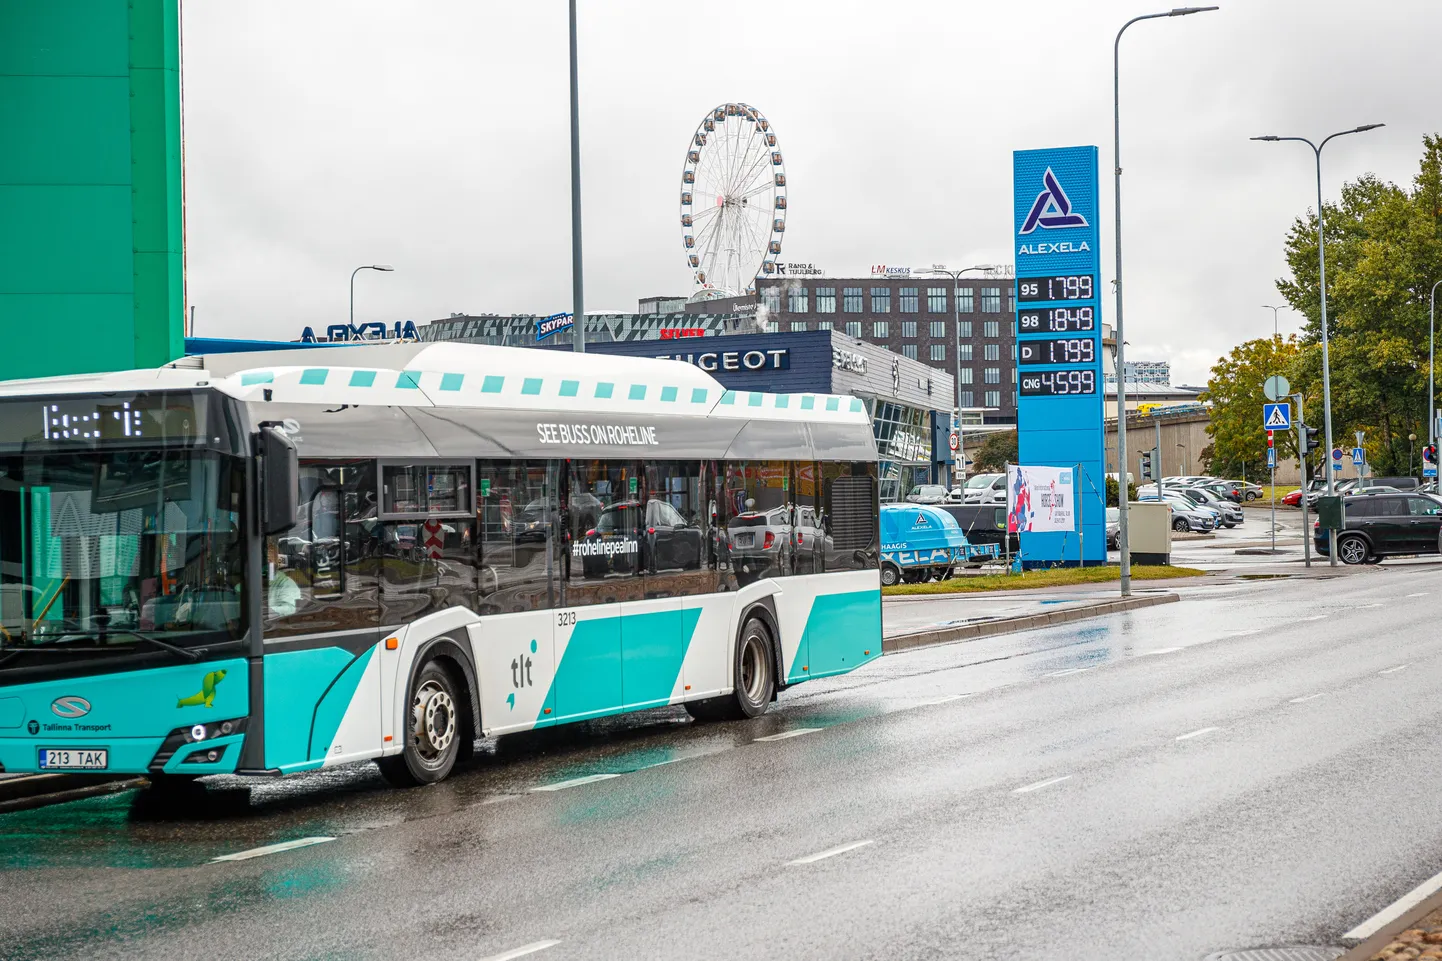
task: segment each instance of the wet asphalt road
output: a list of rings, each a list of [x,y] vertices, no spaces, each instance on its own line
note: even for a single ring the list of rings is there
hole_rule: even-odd
[[[489,958],[551,940],[534,958],[939,958],[1200,959],[1211,951],[1290,943],[1329,943],[1442,867],[1442,813],[1433,776],[1442,745],[1442,587],[1438,565],[1383,565],[1333,580],[1235,583],[1188,590],[1186,601],[1062,627],[889,656],[849,676],[795,687],[763,719],[700,726],[673,709],[488,744],[467,769],[440,786],[401,793],[385,788],[370,765],[271,783],[221,779],[184,811],[156,808],[142,791],[0,816],[0,958]],[[215,857],[311,836],[335,840],[248,860],[212,863]]]

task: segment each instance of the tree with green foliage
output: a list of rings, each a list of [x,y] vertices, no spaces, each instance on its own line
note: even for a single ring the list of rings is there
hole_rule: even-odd
[[[1427,436],[1428,296],[1432,284],[1442,277],[1442,135],[1425,136],[1419,169],[1409,188],[1383,182],[1370,173],[1343,187],[1339,204],[1326,204],[1326,253],[1330,368],[1334,443],[1350,448],[1354,430],[1365,430],[1369,462],[1377,475],[1410,474],[1408,433]],[[1319,273],[1316,211],[1293,222],[1284,244],[1291,276],[1276,285],[1292,307],[1307,318],[1300,351],[1287,373],[1295,389],[1306,394],[1308,423],[1319,428],[1323,425]]]
[[[972,468],[975,473],[1001,472],[1007,463],[1014,464],[1018,463],[1018,434],[1015,430],[992,433],[988,435],[973,460]]]
[[[1288,375],[1302,350],[1295,335],[1286,339],[1271,337],[1247,341],[1235,348],[1212,367],[1206,390],[1199,398],[1211,403],[1211,419],[1206,429],[1213,441],[1201,452],[1211,474],[1224,477],[1261,476],[1266,473],[1266,433],[1262,426],[1262,405],[1268,401],[1263,392],[1266,379],[1274,374]],[[1273,434],[1278,460],[1296,457],[1295,434],[1281,430]]]
[[[1115,477],[1108,475],[1106,479],[1105,491],[1106,507],[1119,507],[1119,483]],[[1129,502],[1137,500],[1136,483],[1128,482],[1128,497]]]

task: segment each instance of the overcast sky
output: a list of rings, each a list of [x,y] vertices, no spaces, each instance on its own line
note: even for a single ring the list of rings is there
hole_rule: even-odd
[[[560,312],[571,306],[566,2],[562,1],[189,0],[183,4],[188,290],[200,335],[294,339],[302,329],[346,320],[349,272],[358,264],[393,263],[396,272],[357,277],[356,320],[426,320],[461,312]],[[770,118],[786,158],[789,207],[782,261],[811,262],[843,277],[874,264],[1013,262],[1011,150],[1087,143],[1101,147],[1104,280],[1112,279],[1111,58],[1113,34],[1129,16],[1167,8],[1137,0],[1035,0],[930,2],[579,0],[586,306],[634,311],[638,297],[691,292],[678,219],[681,163],[691,134],[708,109],[731,100],[754,104]],[[1440,0],[1222,0],[1222,11],[1134,25],[1122,43],[1122,139],[1129,357],[1171,360],[1174,383],[1204,381],[1208,367],[1238,341],[1270,332],[1284,234],[1292,218],[1315,204],[1314,162],[1306,145],[1249,143],[1264,132],[1314,137],[1373,121],[1387,128],[1333,141],[1324,154],[1323,191],[1332,200],[1343,181],[1368,171],[1401,184],[1413,177],[1423,133],[1442,130],[1435,46],[1442,34]]]

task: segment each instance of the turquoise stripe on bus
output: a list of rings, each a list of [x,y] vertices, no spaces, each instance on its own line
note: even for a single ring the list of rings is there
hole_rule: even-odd
[[[878,589],[818,595],[814,600],[806,622],[801,652],[788,673],[788,683],[849,672],[862,664],[881,656],[881,596]]]
[[[807,395],[802,397],[800,408],[804,410],[810,410],[814,408],[815,402],[814,396]]]
[[[851,412],[860,412],[863,408],[862,401],[858,398],[852,398],[850,405]]]
[[[521,393],[524,395],[539,395],[542,387],[542,378],[524,378]]]
[[[358,656],[345,649],[329,647],[264,655],[263,663],[265,702],[265,760],[266,767],[291,772],[319,768],[329,751],[375,648],[368,648]],[[357,710],[379,711],[378,697],[375,704],[357,704]],[[346,751],[369,747],[378,749],[380,745],[351,746]]]
[[[694,404],[705,403],[708,396],[708,390],[703,388],[692,388],[691,402]]]
[[[763,405],[764,398],[764,394],[757,392],[751,392],[749,397],[748,406],[755,407],[759,407]]]
[[[775,395],[775,407],[781,409],[787,408],[789,405],[789,395],[783,394]]]
[[[373,386],[376,375],[376,371],[358,370],[352,373],[349,383],[350,387],[368,388]]]
[[[481,389],[481,393],[501,393],[504,382],[504,377],[496,375],[488,375],[484,377]]]
[[[579,382],[575,380],[562,380],[560,386],[558,394],[562,397],[576,397],[578,393]]]
[[[600,399],[608,399],[612,397],[614,387],[614,383],[604,382],[600,382],[596,385],[594,397]]]
[[[646,385],[634,384],[629,387],[628,399],[634,401],[645,400],[647,391]]]
[[[678,679],[702,612],[699,607],[678,607],[671,609],[577,621],[543,703],[552,708],[552,714],[537,717],[537,727],[668,704]]]
[[[834,397],[828,397],[826,403],[826,411],[837,411],[839,408],[839,398],[832,396]]]
[[[674,402],[677,400],[678,390],[675,386],[669,386],[661,388],[661,402]]]
[[[725,390],[722,395],[719,403],[723,405],[732,405],[735,401],[735,392],[731,390]]]
[[[324,385],[328,376],[328,369],[321,369],[320,368],[303,370],[299,383],[302,385]]]
[[[396,386],[399,389],[419,389],[419,384],[420,372],[412,371],[401,371],[398,376]]]
[[[446,391],[459,391],[462,387],[464,380],[464,374],[456,373],[443,373],[439,389]]]
[[[263,372],[246,372],[241,374],[241,382],[242,386],[273,382],[273,372],[265,371]]]

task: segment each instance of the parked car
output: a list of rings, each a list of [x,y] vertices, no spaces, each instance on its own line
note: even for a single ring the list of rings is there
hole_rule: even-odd
[[[1383,493],[1402,493],[1403,491],[1393,485],[1369,484],[1362,486],[1358,486],[1353,488],[1347,492],[1347,496],[1352,496],[1371,495]]]
[[[1351,478],[1334,482],[1334,494],[1346,494],[1356,487],[1358,483],[1357,479]],[[1308,490],[1307,501],[1309,506],[1314,507],[1318,498],[1326,495],[1325,481],[1320,482],[1313,482],[1317,485],[1315,490]]]
[[[1295,507],[1299,506],[1306,492],[1300,488],[1290,492],[1281,498],[1281,503],[1285,505]]]
[[[1108,550],[1119,550],[1120,516],[1120,507],[1107,507],[1106,512],[1106,541]]]
[[[1240,480],[1225,480],[1221,482],[1225,485],[1230,485],[1236,489],[1240,495],[1240,500],[1245,501],[1251,501],[1260,498],[1264,492],[1264,488],[1257,484]]]
[[[989,473],[976,475],[968,479],[964,487],[963,504],[1005,504],[1007,496],[1006,481],[1006,473]]]
[[[1199,506],[1183,497],[1169,495],[1162,498],[1154,496],[1137,498],[1143,501],[1156,501],[1160,500],[1168,505],[1171,515],[1171,526],[1174,531],[1204,533],[1213,531],[1217,524],[1218,514],[1213,510]]]
[[[905,499],[907,502],[925,504],[940,504],[946,499],[947,489],[940,485],[918,485],[913,487]]]
[[[1006,505],[961,505],[945,504],[940,507],[955,518],[971,544],[996,544],[1002,552],[1019,553],[1019,535],[1014,532],[1007,534]]]
[[[1199,502],[1220,512],[1222,526],[1229,528],[1245,523],[1245,513],[1241,507],[1209,488],[1200,487],[1182,489],[1182,493],[1189,496],[1200,499]]]
[[[1401,492],[1350,496],[1343,498],[1344,528],[1338,532],[1337,555],[1345,564],[1377,563],[1388,556],[1442,553],[1442,499],[1429,495]],[[1314,546],[1324,556],[1328,550],[1328,532],[1314,522]]]

